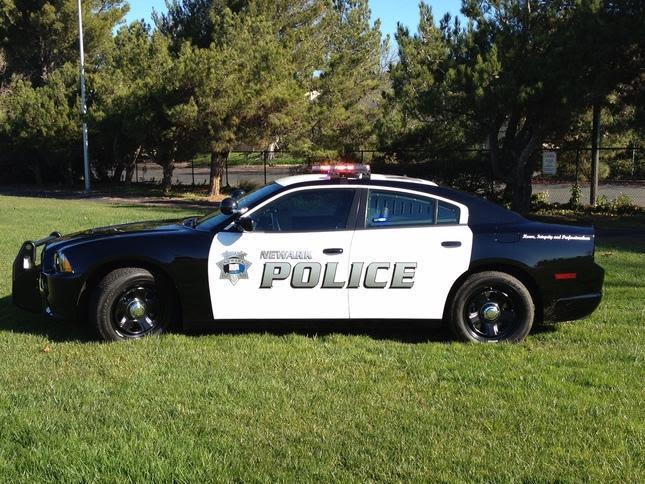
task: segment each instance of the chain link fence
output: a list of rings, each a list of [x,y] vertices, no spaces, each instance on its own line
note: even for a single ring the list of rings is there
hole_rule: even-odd
[[[426,178],[442,184],[494,198],[503,190],[504,184],[494,181],[491,170],[490,151],[483,149],[448,149],[444,150],[400,150],[396,151],[362,150],[345,154],[341,160],[371,164],[373,172],[395,174]],[[587,147],[546,149],[542,152],[555,153],[555,171],[548,175],[542,172],[541,158],[536,160],[536,171],[533,178],[533,192],[542,202],[565,204],[577,196],[581,204],[589,204],[590,192],[592,149]],[[598,200],[602,204],[619,199],[645,208],[645,149],[637,147],[606,147],[600,149]],[[286,176],[306,172],[309,165],[320,160],[307,158],[295,153],[280,151],[232,151],[225,165],[221,185],[225,187],[242,187],[248,190]],[[173,175],[173,186],[207,186],[210,178],[210,160],[207,154],[183,163],[177,163]],[[134,177],[138,182],[161,183],[163,172],[160,166],[150,162],[136,164]]]

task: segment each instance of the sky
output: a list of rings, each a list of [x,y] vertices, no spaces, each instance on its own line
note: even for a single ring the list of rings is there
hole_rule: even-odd
[[[382,23],[382,31],[384,35],[389,34],[393,37],[398,21],[409,28],[412,32],[416,31],[419,19],[418,0],[369,0],[373,18],[380,18]],[[150,22],[152,9],[162,12],[165,8],[165,0],[130,0],[131,9],[126,20],[131,21],[142,18]],[[446,11],[454,15],[459,13],[461,5],[461,0],[425,0],[428,4],[432,6],[435,19],[441,18]]]

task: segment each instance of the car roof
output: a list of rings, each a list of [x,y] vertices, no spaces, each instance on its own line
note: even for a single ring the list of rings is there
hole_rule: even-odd
[[[329,181],[331,185],[333,182],[327,174],[305,174],[303,175],[298,175],[290,176],[278,179],[274,182],[286,187],[292,185],[310,182],[316,182]],[[431,186],[437,186],[437,184],[427,180],[396,175],[371,174],[370,180],[375,181],[388,182],[386,181],[426,185]]]

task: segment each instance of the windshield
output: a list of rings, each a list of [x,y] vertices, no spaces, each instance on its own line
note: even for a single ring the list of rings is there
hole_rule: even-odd
[[[284,187],[274,182],[264,186],[246,195],[238,200],[238,204],[240,208],[250,208],[259,202],[269,197]],[[197,220],[195,225],[200,228],[209,230],[225,222],[231,218],[231,216],[222,214],[219,210],[217,210]]]

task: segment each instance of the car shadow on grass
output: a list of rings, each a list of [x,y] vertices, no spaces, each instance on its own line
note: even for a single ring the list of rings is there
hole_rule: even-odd
[[[282,321],[240,321],[218,322],[186,330],[178,330],[172,331],[190,336],[267,334],[278,335],[296,334],[308,337],[317,337],[338,334],[369,337],[376,340],[388,340],[406,343],[452,342],[451,334],[446,328],[430,325],[426,322],[389,320],[385,321],[308,321],[304,322]],[[43,315],[31,313],[13,307],[11,297],[0,298],[0,332],[9,332],[39,336],[55,342],[98,342],[97,334],[86,324],[53,320]]]
[[[439,321],[399,320],[377,320],[341,321],[326,321],[297,322],[289,321],[232,321],[213,323],[213,327],[193,328],[186,333],[197,336],[216,335],[248,335],[255,334],[288,335],[293,334],[308,337],[322,337],[336,334],[350,336],[363,336],[376,340],[384,340],[410,344],[431,343],[452,343],[459,342],[446,325]],[[547,334],[558,332],[558,324],[535,324],[531,330],[530,335]]]
[[[397,320],[360,320],[356,321],[340,320],[292,321],[263,320],[261,321],[233,321],[215,322],[195,328],[172,331],[192,337],[211,336],[237,336],[270,334],[275,336],[296,335],[313,338],[332,335],[361,336],[377,340],[390,341],[409,344],[436,343],[451,343],[456,341],[449,329],[439,321]],[[31,313],[13,307],[10,295],[0,299],[0,332],[9,332],[43,337],[55,342],[75,342],[86,343],[99,341],[96,333],[86,324],[54,320],[43,315]],[[557,325],[535,325],[530,334],[551,333],[557,331]]]
[[[77,323],[53,320],[41,314],[37,314],[24,311],[13,306],[11,296],[0,298],[0,332],[10,332],[44,337],[51,341],[60,342],[85,342],[96,341],[96,337],[89,327]]]
[[[446,327],[437,322],[400,320],[327,320],[305,321],[265,320],[261,321],[225,321],[186,330],[186,334],[198,336],[217,335],[237,335],[268,334],[280,336],[293,334],[308,337],[322,337],[332,335],[363,336],[376,340],[385,340],[411,344],[434,342],[447,343],[454,341],[454,337]]]

